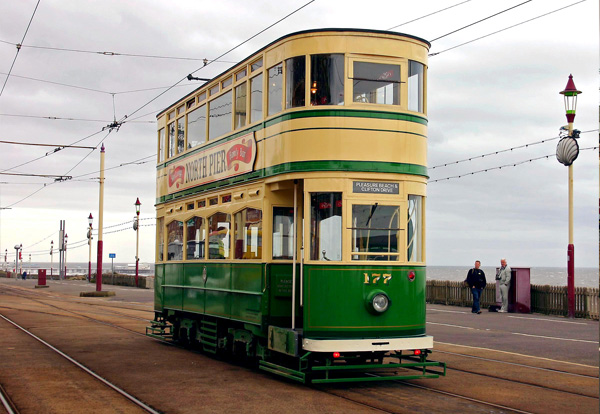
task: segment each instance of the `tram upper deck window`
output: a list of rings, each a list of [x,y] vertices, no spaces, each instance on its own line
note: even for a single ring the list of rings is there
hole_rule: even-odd
[[[262,210],[251,208],[247,208],[235,214],[235,259],[260,259],[262,255]]]
[[[192,111],[188,113],[187,119],[188,125],[188,149],[193,148],[206,142],[206,106],[205,104]]]
[[[310,92],[311,105],[344,105],[344,54],[321,54],[319,55],[311,55],[311,69]]]
[[[393,105],[399,105],[400,66],[392,64],[385,64],[355,61],[353,65],[353,102]]]
[[[342,257],[341,247],[342,233],[342,193],[311,193],[311,260],[340,261]]]
[[[424,65],[418,62],[413,61],[409,61],[408,88],[408,110],[419,112],[424,112]]]
[[[167,226],[167,236],[168,240],[167,249],[167,260],[183,260],[183,222],[179,221],[171,221]]]
[[[182,117],[177,120],[177,154],[182,153],[185,149],[185,117]]]
[[[273,260],[293,260],[293,248],[294,228],[293,224],[294,220],[294,212],[293,208],[287,207],[273,207],[273,235],[272,250]]]
[[[291,108],[305,106],[305,88],[306,66],[306,59],[304,55],[285,60],[286,66],[286,109]]]
[[[272,115],[281,111],[282,110],[283,88],[283,66],[281,63],[273,67],[268,70],[268,106],[267,115]]]
[[[186,240],[187,244],[186,253],[186,259],[204,259],[205,255],[205,240],[206,230],[204,227],[204,219],[200,217],[194,217],[186,221]]]
[[[263,91],[263,75],[261,74],[254,77],[250,80],[250,122],[256,122],[262,120],[263,116],[263,107],[262,103]]]
[[[371,205],[352,205],[352,260],[370,260],[387,261],[398,260],[399,256],[398,250],[399,218],[399,212],[400,210],[398,206],[384,206],[377,203]]]
[[[159,145],[158,162],[163,162],[165,159],[165,130],[166,129],[162,128],[159,131]]]
[[[208,218],[209,234],[209,259],[228,259],[230,256],[230,215],[225,213],[217,213]]]
[[[235,108],[234,125],[234,129],[236,129],[244,127],[246,123],[247,107],[246,103],[247,93],[247,83],[243,81],[243,83],[235,87]]]
[[[172,157],[172,156],[176,155],[176,140],[175,136],[176,136],[175,124],[176,123],[172,122],[168,125],[168,157]]]
[[[263,67],[263,62],[262,58],[258,60],[251,64],[251,72],[253,72]]]
[[[423,261],[422,249],[423,217],[423,202],[422,204],[423,197],[418,195],[408,195],[408,202],[407,233],[407,261],[412,262],[419,262]]]
[[[226,133],[231,131],[232,123],[232,92],[230,91],[216,98],[209,102],[209,140],[214,139]]]

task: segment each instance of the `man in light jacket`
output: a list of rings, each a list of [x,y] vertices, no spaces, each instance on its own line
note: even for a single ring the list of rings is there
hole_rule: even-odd
[[[508,297],[511,279],[511,268],[507,264],[506,259],[502,258],[501,261],[501,266],[497,273],[496,278],[499,282],[499,287],[501,296],[502,304],[501,309],[498,311],[501,312],[506,313],[508,309]]]

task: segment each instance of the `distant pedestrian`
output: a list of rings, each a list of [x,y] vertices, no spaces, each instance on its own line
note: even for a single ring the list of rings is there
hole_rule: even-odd
[[[473,298],[472,313],[481,314],[480,305],[480,300],[482,292],[486,285],[486,280],[484,272],[480,268],[481,262],[477,260],[473,268],[469,270],[465,283],[471,288]]]
[[[497,312],[504,312],[504,313],[508,311],[508,297],[511,280],[511,268],[507,264],[506,259],[502,258],[501,261],[501,266],[496,275],[496,280],[499,281],[499,287],[501,296],[502,304],[501,309]]]
[[[25,280],[27,279],[27,273],[25,270],[22,275],[22,279]]]

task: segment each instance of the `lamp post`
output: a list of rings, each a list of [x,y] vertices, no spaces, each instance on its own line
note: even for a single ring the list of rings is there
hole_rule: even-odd
[[[89,228],[87,233],[89,249],[89,253],[88,274],[88,282],[91,283],[91,262],[92,242],[92,229],[93,217],[91,213],[90,212],[88,219]]]
[[[136,232],[136,254],[135,259],[136,257],[135,272],[135,283],[138,288],[138,283],[139,261],[139,220],[140,210],[141,204],[138,197],[134,203],[136,211],[136,217],[134,223],[134,229]]]
[[[65,233],[64,240],[64,278],[66,281],[67,275],[67,248],[68,234]]]
[[[52,239],[51,244],[50,252],[51,260],[51,265],[50,272],[51,280],[53,280],[53,249],[54,243]]]
[[[577,95],[581,93],[575,86],[572,75],[569,75],[568,82],[564,90],[560,92],[564,97],[566,116],[568,123],[568,136],[562,138],[558,143],[556,155],[558,161],[568,167],[568,213],[569,227],[567,255],[567,281],[568,303],[568,317],[574,318],[575,314],[574,262],[573,218],[573,163],[579,153],[579,147],[576,139],[579,135],[579,131],[574,131],[573,126],[576,111],[577,99]]]

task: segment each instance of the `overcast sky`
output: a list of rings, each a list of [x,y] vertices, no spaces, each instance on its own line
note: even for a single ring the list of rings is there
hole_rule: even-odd
[[[450,166],[430,169],[437,165],[557,137],[560,127],[566,123],[562,96],[558,92],[564,89],[571,72],[580,94],[574,128],[581,130],[580,148],[598,146],[598,86],[599,54],[598,1],[590,0],[454,49],[448,49],[571,4],[577,0],[534,0],[483,22],[432,42],[431,55],[428,72],[429,164],[431,181],[550,155],[547,159],[429,184],[427,204],[427,260],[430,265],[471,265],[475,258],[492,267],[504,256],[512,266],[566,266],[567,228],[567,169],[553,157],[558,139]],[[140,110],[117,132],[100,131],[113,120],[131,114],[165,89],[139,90],[169,86],[202,66],[201,58],[211,60],[308,2],[304,0],[272,1],[121,1],[41,0],[0,100],[0,140],[65,145],[87,138],[76,145],[96,147],[104,138],[107,169],[156,154],[155,114],[199,85],[187,80]],[[87,262],[86,228],[89,212],[97,219],[99,150],[67,149],[45,156],[55,148],[0,144],[0,172],[79,176],[59,184],[48,178],[0,175],[0,207],[11,208],[0,210],[0,250],[9,250],[9,261],[14,259],[13,245],[23,243],[25,261],[49,261],[50,240],[57,244],[59,221],[64,218],[69,239],[68,261]],[[282,35],[301,30],[334,27],[384,30],[462,2],[457,0],[409,2],[397,1],[318,0],[224,57],[196,72],[195,76],[211,78]],[[108,228],[131,220],[135,214],[134,203],[139,196],[142,216],[140,262],[154,262],[155,157],[143,164],[132,164],[106,171],[104,227],[105,263],[109,252],[117,253],[117,262],[135,263],[135,234],[129,224]],[[574,165],[576,266],[598,267],[598,149],[582,151]],[[523,2],[473,0],[393,30],[431,40]],[[4,83],[38,0],[0,1],[0,83]],[[162,59],[52,50],[46,48],[201,59]]]

